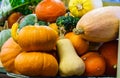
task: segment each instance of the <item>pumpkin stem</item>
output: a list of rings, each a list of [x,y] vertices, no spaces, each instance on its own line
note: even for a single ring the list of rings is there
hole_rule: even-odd
[[[35,7],[37,6],[34,5],[32,6],[28,6],[28,8],[33,12],[31,13],[35,13]]]
[[[117,67],[116,63],[113,67],[115,70]]]
[[[79,9],[77,10],[82,10],[83,9],[82,4],[78,3],[80,4],[76,4],[78,5],[76,7]]]
[[[66,32],[66,31],[62,25],[60,28],[59,26],[59,38],[62,39],[63,39]]]
[[[4,25],[4,29],[8,29],[8,21],[6,20]]]
[[[78,29],[74,28],[73,31],[75,34],[79,35],[80,34],[84,34],[84,30],[80,29]]]

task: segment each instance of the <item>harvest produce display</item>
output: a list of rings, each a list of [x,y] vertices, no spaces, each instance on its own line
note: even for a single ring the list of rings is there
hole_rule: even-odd
[[[107,0],[2,0],[0,6],[1,6],[0,11],[0,67],[4,68],[5,74],[11,77],[47,77],[70,77],[74,76],[83,77],[120,77],[119,73],[120,73],[118,58],[119,56],[118,48],[119,50],[119,37],[120,15],[120,2]]]

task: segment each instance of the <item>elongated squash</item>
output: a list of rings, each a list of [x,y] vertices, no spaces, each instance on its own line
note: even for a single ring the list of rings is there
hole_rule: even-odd
[[[60,60],[59,67],[59,71],[61,76],[71,76],[75,75],[79,76],[83,74],[85,70],[85,65],[83,61],[77,54],[75,51],[75,50],[72,44],[69,39],[68,39],[62,38],[64,39],[59,39],[57,42],[57,44],[58,54],[60,59],[59,62]]]
[[[76,29],[74,29],[74,32],[81,35],[84,39],[94,42],[105,42],[113,40],[117,38],[118,37],[118,33],[120,22],[119,23],[120,19],[120,7],[118,6],[105,6],[107,7],[103,7],[101,8],[95,9],[85,14],[78,22],[76,26]]]

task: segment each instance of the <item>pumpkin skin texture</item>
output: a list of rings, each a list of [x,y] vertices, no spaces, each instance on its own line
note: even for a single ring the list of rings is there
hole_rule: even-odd
[[[41,20],[48,22],[55,22],[58,17],[64,15],[66,12],[66,8],[64,4],[61,0],[44,0],[42,1],[37,5],[35,9],[35,13],[40,21]]]
[[[16,40],[17,42],[21,47],[24,51],[49,51],[53,49],[53,48],[56,44],[56,43],[58,36],[55,30],[48,26],[26,26],[22,28],[19,32]]]
[[[96,9],[95,9],[89,12],[82,16],[82,17],[78,22],[76,28],[77,29],[82,33],[80,35],[85,39],[92,42],[105,42],[113,40],[117,38],[118,36],[119,24],[120,14],[119,16],[120,11],[120,7],[116,6],[106,6],[108,7],[104,7]]]
[[[21,48],[13,39],[14,38],[9,38],[4,44],[1,49],[0,55],[1,61],[3,65],[7,72],[19,73],[18,72],[18,70],[17,72],[14,66],[14,61],[17,55],[21,53],[22,49]]]
[[[57,61],[54,56],[48,53],[42,52],[23,52],[17,56],[15,60],[15,67],[21,74],[31,76],[56,76],[56,75],[58,71],[58,65]]]

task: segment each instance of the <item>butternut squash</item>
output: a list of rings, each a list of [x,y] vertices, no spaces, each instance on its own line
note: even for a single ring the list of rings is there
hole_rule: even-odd
[[[64,39],[59,39],[57,42],[57,46],[59,58],[60,59],[59,62],[59,71],[61,76],[71,76],[75,75],[79,76],[83,74],[85,70],[85,65],[83,61],[77,54],[72,44],[69,39],[63,38]]]
[[[80,34],[84,39],[94,42],[105,42],[113,40],[117,38],[118,36],[119,25],[120,17],[120,6],[107,6],[105,7],[100,8],[96,9],[95,9],[87,13],[81,17],[81,18],[78,22],[76,26],[76,29],[72,30],[77,34]]]

